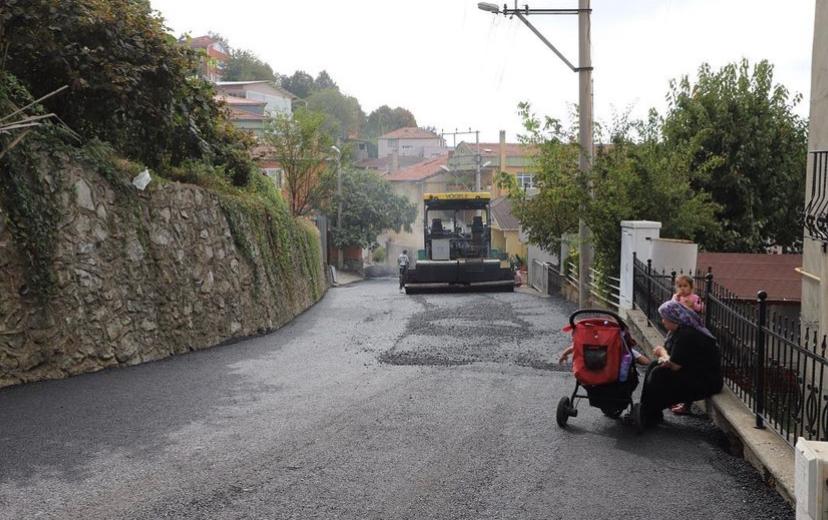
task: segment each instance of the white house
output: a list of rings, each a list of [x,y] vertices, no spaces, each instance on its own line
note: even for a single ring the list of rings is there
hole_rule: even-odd
[[[445,142],[442,137],[430,131],[415,127],[404,127],[385,134],[378,138],[378,158],[383,158],[396,153],[401,157],[419,157],[425,159],[437,157],[446,153]]]
[[[271,115],[275,115],[281,113],[290,116],[292,113],[292,101],[297,97],[286,90],[273,84],[271,81],[262,80],[260,81],[220,81],[216,83],[216,89],[218,94],[226,96],[230,96],[265,102],[265,111]]]

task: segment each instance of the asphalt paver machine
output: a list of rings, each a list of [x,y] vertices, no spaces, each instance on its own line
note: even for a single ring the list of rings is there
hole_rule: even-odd
[[[491,195],[487,192],[424,193],[424,249],[419,251],[416,264],[406,272],[405,287],[407,293],[429,290],[468,289],[512,291],[515,285],[515,275],[511,268],[497,257],[491,246]]]

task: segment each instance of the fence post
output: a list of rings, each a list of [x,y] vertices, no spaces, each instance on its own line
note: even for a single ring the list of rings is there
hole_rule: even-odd
[[[765,330],[767,318],[767,294],[764,290],[757,293],[758,313],[758,320],[755,339],[754,382],[754,399],[755,427],[758,429],[764,429],[764,422],[762,416],[764,412],[765,390]]]
[[[647,307],[646,311],[647,317],[647,326],[651,326],[650,320],[652,315],[652,260],[648,258],[647,263]]]
[[[712,314],[711,310],[712,296],[712,289],[713,275],[709,270],[705,277],[705,290],[704,297],[705,301],[704,308],[705,327],[712,331],[711,326],[711,318]]]
[[[671,288],[675,288],[677,272],[674,270],[672,271],[671,272]]]
[[[636,308],[636,273],[637,269],[636,269],[638,261],[637,260],[637,253],[633,251],[632,274],[632,285],[631,306],[634,311]]]

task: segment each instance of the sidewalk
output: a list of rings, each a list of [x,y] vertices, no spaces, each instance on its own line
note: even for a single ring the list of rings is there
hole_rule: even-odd
[[[755,428],[755,420],[752,412],[726,385],[722,392],[705,401],[696,403],[701,406],[710,417],[714,424],[727,435],[731,445],[731,453],[741,456],[756,468],[762,478],[768,486],[774,489],[789,503],[795,504],[794,483],[794,449],[769,427],[762,429]],[[663,343],[664,339],[655,327],[649,326],[645,314],[639,310],[627,310],[625,319],[633,335],[648,355],[652,353],[652,348]]]
[[[337,287],[344,286],[353,284],[364,280],[364,277],[352,272],[342,271],[336,271],[336,283],[332,286]]]
[[[515,292],[517,292],[537,297],[544,298],[550,298],[550,295],[542,293],[539,291],[528,285],[522,285],[515,288]]]

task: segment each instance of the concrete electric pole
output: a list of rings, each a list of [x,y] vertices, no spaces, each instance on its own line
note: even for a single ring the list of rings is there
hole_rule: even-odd
[[[580,149],[579,166],[583,181],[587,183],[590,196],[592,192],[590,173],[592,168],[593,136],[593,111],[592,86],[590,0],[579,0],[578,16],[579,20],[579,65],[578,69],[579,79],[579,141]],[[590,294],[592,258],[593,252],[589,230],[583,217],[584,209],[582,203],[579,221],[579,306],[583,308],[589,303]]]
[[[456,137],[459,135],[466,135],[475,134],[476,141],[475,170],[475,192],[481,192],[481,178],[482,158],[480,151],[479,130],[472,131],[470,127],[468,131],[441,132],[440,134],[441,138],[445,138],[445,136],[450,135],[454,137],[454,144],[456,148]],[[445,171],[451,171],[447,167]]]
[[[337,231],[341,233],[342,217],[342,185],[341,162],[341,151],[339,147],[335,146],[331,146],[331,150],[334,154],[334,159],[336,163],[337,187],[337,195],[338,199],[337,210]],[[337,247],[337,269],[342,271],[343,265],[343,252],[341,247]]]
[[[579,0],[578,9],[531,9],[526,5],[519,9],[516,0],[514,8],[501,7],[495,4],[483,2],[478,3],[478,8],[491,13],[517,17],[574,72],[579,73],[579,144],[580,148],[579,167],[583,181],[591,190],[590,175],[592,164],[593,137],[592,82],[590,16],[591,12],[590,0]],[[562,15],[577,14],[579,19],[579,66],[575,66],[545,37],[530,23],[526,17],[533,14]],[[589,306],[592,257],[592,249],[589,229],[583,219],[584,206],[582,203],[579,219],[579,307],[583,308]]]

